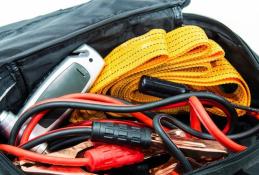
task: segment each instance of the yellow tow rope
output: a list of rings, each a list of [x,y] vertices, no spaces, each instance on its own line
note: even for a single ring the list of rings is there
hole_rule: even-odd
[[[146,75],[186,85],[190,88],[197,91],[210,91],[222,96],[226,97],[229,101],[246,106],[250,106],[251,96],[248,86],[242,77],[228,61],[224,57],[225,54],[222,48],[215,42],[209,39],[204,31],[200,28],[196,26],[184,26],[167,33],[161,29],[154,29],[144,35],[131,39],[114,49],[109,55],[105,57],[106,66],[90,91],[91,93],[106,94],[134,102],[141,103],[149,102],[158,100],[159,98],[141,94],[138,90],[138,84],[142,75]],[[234,84],[238,85],[237,89],[232,93],[224,93],[219,85]],[[209,111],[222,116],[222,112],[214,108]],[[239,115],[243,115],[244,111],[237,110]]]

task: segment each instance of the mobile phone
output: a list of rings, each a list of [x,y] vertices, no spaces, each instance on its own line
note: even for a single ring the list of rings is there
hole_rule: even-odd
[[[104,66],[104,61],[102,57],[94,49],[87,45],[83,44],[62,61],[59,65],[54,68],[39,85],[25,103],[23,107],[16,116],[9,112],[3,112],[0,116],[0,127],[4,130],[4,134],[8,137],[11,131],[12,127],[19,116],[27,110],[33,105],[38,102],[49,98],[53,98],[73,93],[80,93],[87,92],[97,78],[101,71]],[[53,110],[44,117],[35,128],[31,134],[30,139],[42,134],[59,126],[62,122],[68,115],[72,110]],[[44,151],[47,147],[42,144],[34,148],[35,151],[40,152]],[[22,128],[20,133],[22,133],[27,123],[27,121]]]

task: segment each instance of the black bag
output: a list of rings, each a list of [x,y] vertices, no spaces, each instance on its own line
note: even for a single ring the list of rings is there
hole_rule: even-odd
[[[224,49],[229,62],[235,67],[244,78],[249,85],[252,95],[252,106],[259,106],[259,95],[256,91],[259,87],[259,58],[240,37],[220,22],[206,17],[193,14],[182,14],[181,10],[189,4],[190,0],[93,0],[88,3],[67,9],[58,11],[42,16],[8,25],[0,28],[0,111],[4,110],[11,111],[15,113],[19,110],[30,93],[37,84],[41,81],[44,76],[72,51],[83,43],[87,43],[94,48],[103,56],[107,55],[112,49],[131,38],[141,35],[155,28],[162,28],[169,31],[183,24],[192,24],[202,27],[206,32],[209,37],[219,43]],[[259,145],[255,144],[242,153],[231,155],[227,158],[221,161],[216,162],[188,174],[257,174],[259,159]],[[0,166],[0,174],[21,174],[21,171],[15,171],[15,167],[11,166],[6,166],[7,159],[1,153]]]

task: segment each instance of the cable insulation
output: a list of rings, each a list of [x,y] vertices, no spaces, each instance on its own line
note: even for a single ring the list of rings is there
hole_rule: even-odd
[[[47,110],[58,108],[70,108],[79,109],[94,110],[108,112],[131,113],[136,114],[137,112],[136,118],[149,126],[152,126],[152,120],[143,114],[139,113],[140,112],[150,110],[171,104],[188,100],[188,98],[192,96],[196,96],[202,99],[211,99],[223,105],[230,111],[234,114],[233,118],[236,117],[237,119],[237,114],[235,110],[229,102],[222,97],[216,95],[211,93],[205,92],[190,92],[192,93],[183,94],[158,101],[141,105],[133,106],[118,105],[113,104],[113,105],[94,104],[93,103],[84,101],[76,102],[68,100],[60,101],[56,99],[51,102],[46,102],[42,104],[37,104],[32,107],[27,111],[20,116],[16,122],[10,134],[9,144],[14,145],[15,141],[20,129],[24,123],[28,119],[33,115],[42,111]],[[235,120],[231,121],[235,123]]]
[[[26,150],[13,146],[10,145],[0,144],[0,150],[5,152],[9,154],[17,156],[17,157],[26,158],[26,160],[29,160],[37,162],[50,164],[54,165],[71,166],[88,166],[89,164],[89,159],[87,158],[65,158],[49,156],[41,154],[36,153],[31,151]]]
[[[190,97],[189,102],[195,111],[197,115],[197,116],[204,126],[213,137],[219,142],[226,147],[232,151],[237,152],[243,151],[247,148],[246,147],[238,144],[227,137],[215,124],[211,119],[201,103],[198,99],[199,98],[192,96],[194,97]]]
[[[154,128],[156,132],[162,139],[164,143],[168,149],[169,153],[178,160],[179,160],[183,167],[184,167],[185,171],[185,172],[189,172],[193,170],[193,169],[189,161],[188,160],[181,151],[172,141],[170,138],[163,129],[162,126],[162,124],[160,122],[160,118],[161,117],[157,116],[153,119],[153,122]]]

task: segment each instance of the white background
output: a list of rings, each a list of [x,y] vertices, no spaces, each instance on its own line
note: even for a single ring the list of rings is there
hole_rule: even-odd
[[[196,0],[192,0],[191,4],[183,11],[188,12],[199,14],[213,18],[219,20],[241,36],[258,54],[259,52],[259,0]],[[83,3],[89,0],[6,0],[0,0],[0,27],[7,24],[45,14],[59,9],[63,9],[71,6]]]

